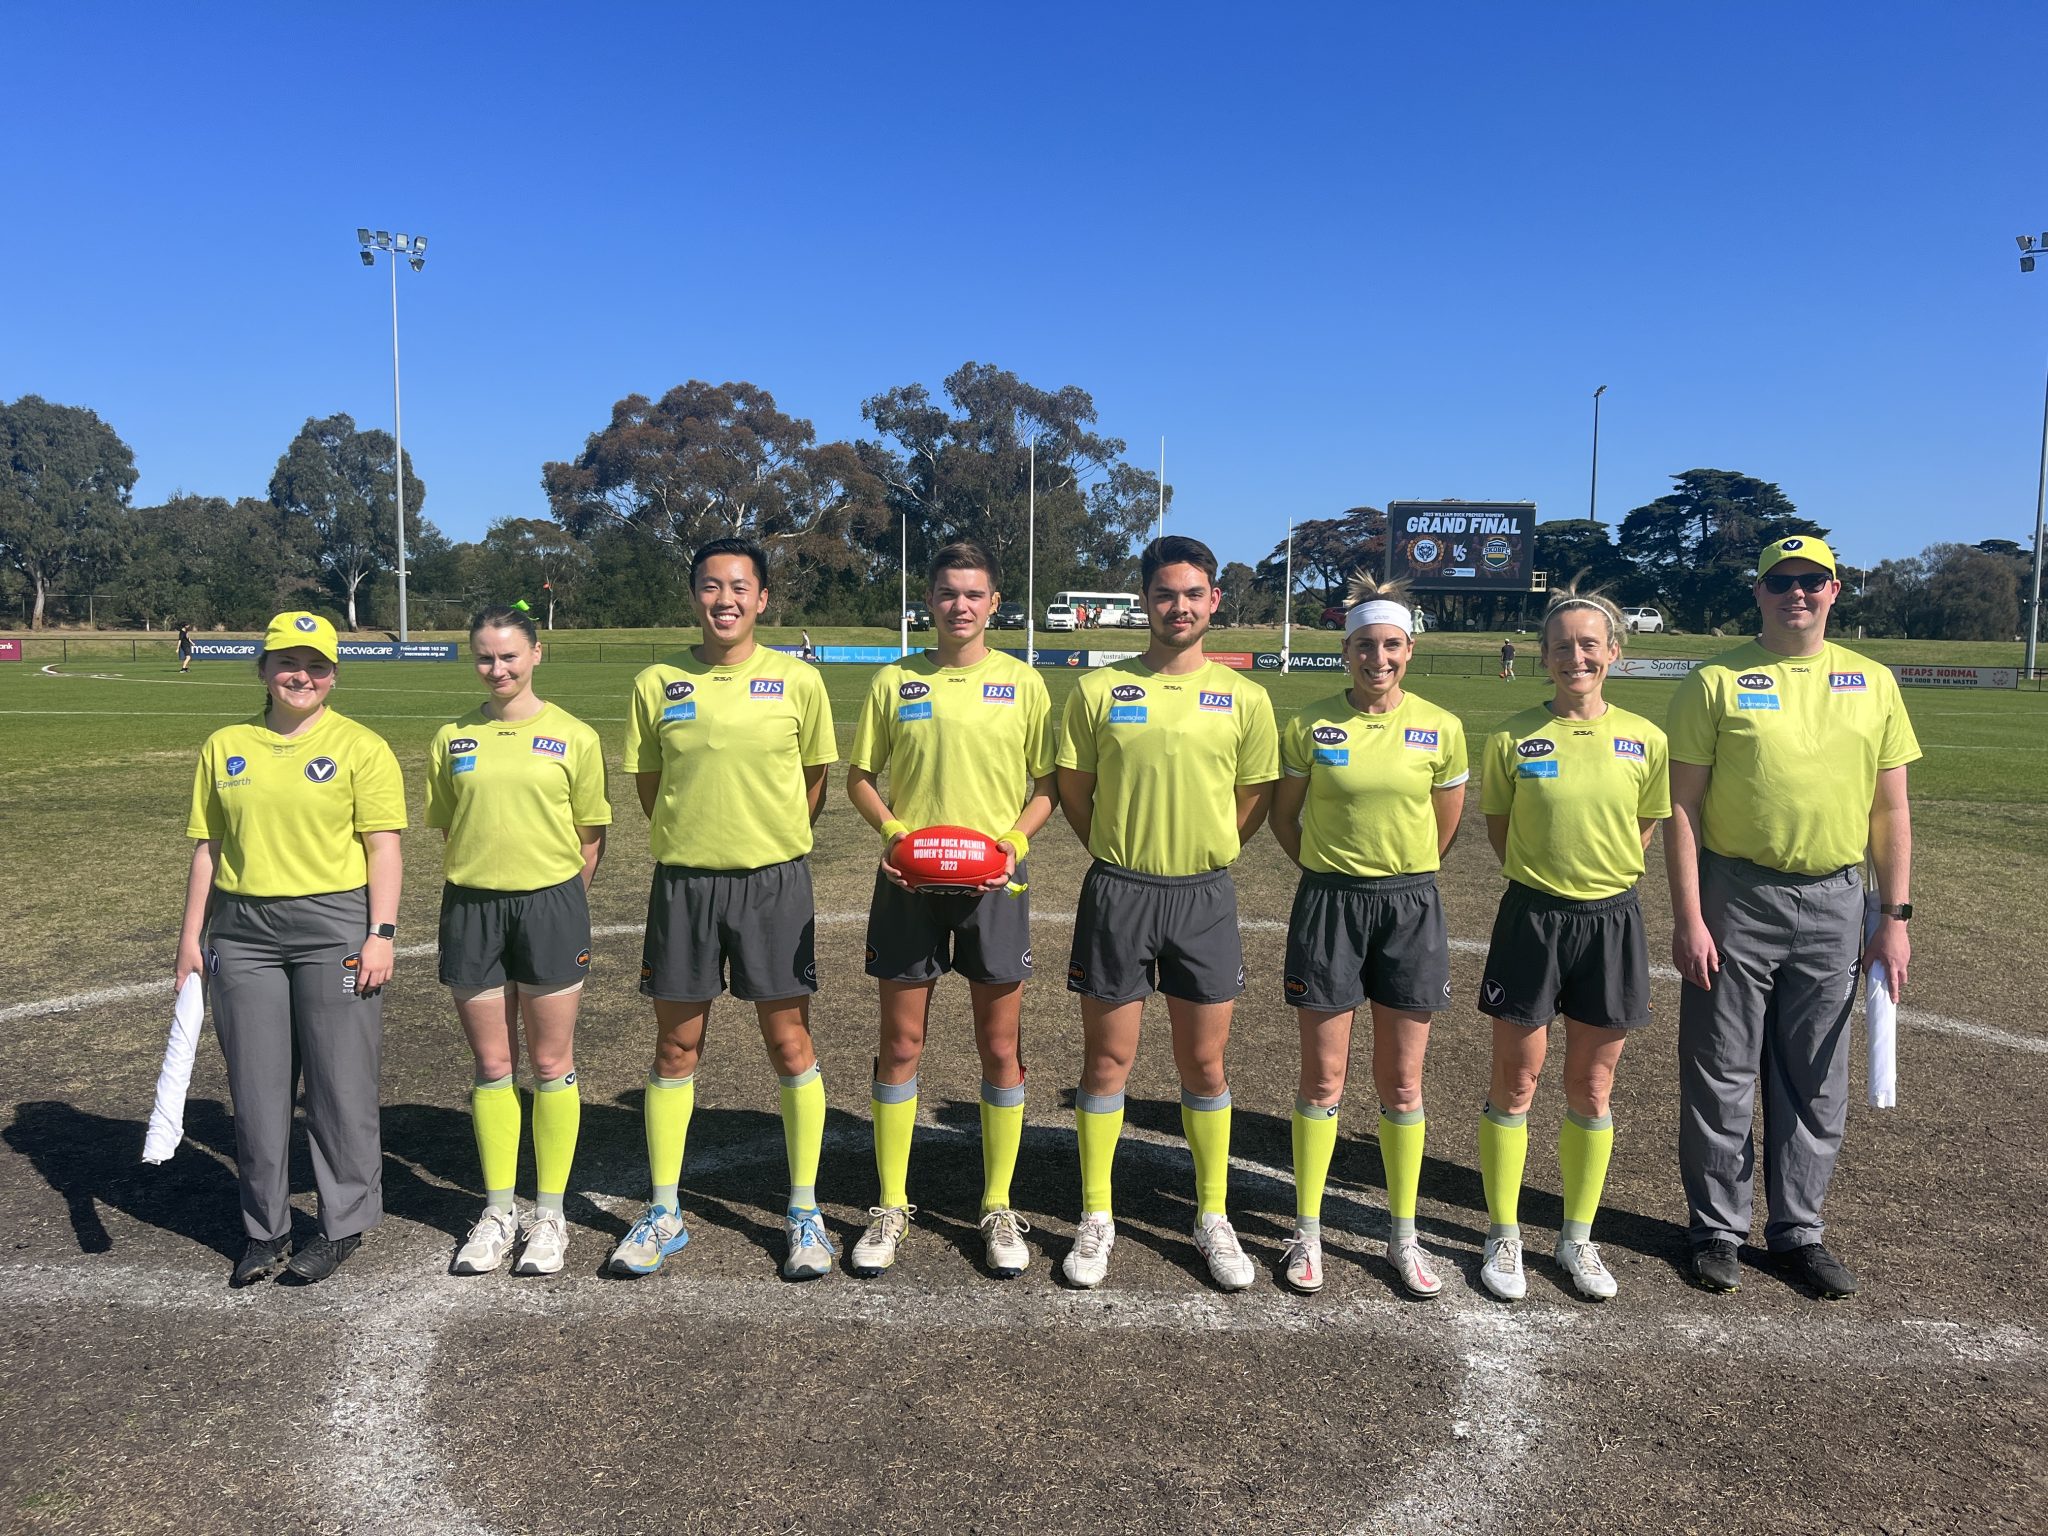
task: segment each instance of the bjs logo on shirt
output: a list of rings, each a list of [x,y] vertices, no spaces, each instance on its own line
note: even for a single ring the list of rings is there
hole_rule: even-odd
[[[1643,742],[1626,738],[1614,738],[1614,754],[1618,757],[1640,761],[1646,759],[1646,748]]]
[[[982,692],[982,696],[985,702],[1010,704],[1016,700],[1016,684],[984,684]]]
[[[1425,750],[1436,750],[1439,745],[1439,732],[1435,730],[1411,729],[1404,730],[1404,745],[1412,749]]]
[[[537,735],[532,742],[533,753],[557,757],[565,757],[567,749],[566,741],[550,737]]]
[[[1216,712],[1229,712],[1233,711],[1234,697],[1233,693],[1202,691],[1199,696],[1198,707],[1202,710]]]
[[[1859,672],[1849,673],[1832,671],[1829,675],[1829,685],[1832,692],[1860,692],[1867,691],[1867,681],[1866,674]]]
[[[784,681],[780,679],[755,679],[750,684],[750,695],[754,697],[782,697],[784,693]]]

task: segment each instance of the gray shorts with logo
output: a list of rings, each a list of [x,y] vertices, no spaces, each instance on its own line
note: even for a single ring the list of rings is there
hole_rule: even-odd
[[[1149,875],[1096,861],[1085,877],[1077,912],[1067,982],[1068,990],[1111,1003],[1135,1002],[1156,989],[1169,997],[1202,1004],[1234,1001],[1244,988],[1245,976],[1234,885],[1227,869],[1188,876]]]
[[[1285,1000],[1292,1006],[1333,1013],[1353,1009],[1366,1000],[1400,1011],[1429,1012],[1448,1005],[1450,997],[1448,934],[1434,873],[1375,878],[1303,871],[1290,915],[1284,984]]]
[[[736,999],[760,1002],[809,995],[817,990],[815,959],[815,903],[807,860],[801,858],[753,870],[721,871],[659,864],[654,872],[643,950],[640,989],[643,995],[670,1001],[705,1001],[729,990]]]
[[[1596,901],[1572,901],[1510,880],[1496,915],[1478,1005],[1482,1013],[1530,1028],[1545,1028],[1559,1015],[1601,1028],[1631,1030],[1651,1022],[1649,961],[1644,924],[1636,889]]]
[[[866,939],[866,973],[875,978],[908,983],[930,982],[950,970],[975,983],[1006,986],[1029,979],[1032,965],[1028,893],[996,891],[980,895],[928,894],[906,891],[887,879],[877,868]],[[1020,864],[1014,878],[1019,885],[1029,883],[1025,865]]]
[[[562,987],[582,979],[590,965],[590,920],[585,888],[579,875],[556,886],[528,892],[502,892],[445,884],[439,922],[439,979],[444,986],[488,989],[508,982],[537,987]]]

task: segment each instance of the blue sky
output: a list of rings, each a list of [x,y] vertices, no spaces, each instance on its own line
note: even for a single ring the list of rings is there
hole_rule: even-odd
[[[2041,5],[1250,7],[591,7],[421,4],[405,8],[16,6],[8,18],[11,235],[0,249],[0,398],[31,392],[97,409],[136,450],[144,504],[178,491],[259,495],[303,419],[344,409],[366,425],[390,425],[388,278],[358,265],[356,225],[429,234],[427,271],[401,274],[406,441],[443,531],[472,539],[499,515],[545,515],[539,464],[573,456],[620,396],[697,378],[753,380],[828,437],[858,435],[861,398],[977,360],[1094,393],[1103,426],[1150,466],[1165,434],[1176,530],[1209,538],[1224,558],[1257,559],[1298,519],[1401,498],[1534,499],[1544,519],[1585,512],[1592,389],[1604,382],[1599,510],[1612,522],[1702,465],[1773,479],[1860,564],[1946,538],[2030,540],[2048,337],[2048,268],[2022,279],[2012,236],[2048,230]]]

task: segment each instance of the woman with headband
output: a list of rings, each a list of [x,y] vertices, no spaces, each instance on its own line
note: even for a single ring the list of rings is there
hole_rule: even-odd
[[[1649,962],[1636,888],[1653,824],[1671,814],[1665,734],[1648,720],[1604,702],[1603,681],[1621,652],[1622,617],[1611,602],[1565,587],[1552,598],[1544,618],[1539,659],[1555,685],[1554,698],[1513,716],[1488,739],[1482,760],[1482,802],[1489,838],[1508,879],[1492,934],[1478,1007],[1494,1020],[1491,1082],[1479,1129],[1480,1159],[1490,1221],[1480,1279],[1493,1296],[1518,1301],[1526,1292],[1517,1209],[1528,1144],[1526,1119],[1546,1052],[1549,1024],[1561,1013],[1566,1021],[1566,1111],[1557,1143],[1565,1210],[1555,1258],[1583,1298],[1604,1301],[1617,1289],[1590,1235],[1614,1140],[1608,1095],[1627,1031],[1649,1022]]]
[[[1434,1297],[1442,1285],[1417,1238],[1415,1222],[1425,1131],[1421,1078],[1432,1012],[1450,1000],[1448,937],[1435,875],[1456,832],[1465,796],[1467,757],[1463,728],[1456,716],[1402,689],[1413,648],[1413,617],[1399,590],[1360,575],[1352,581],[1343,658],[1352,683],[1344,692],[1302,711],[1283,732],[1281,778],[1272,819],[1277,841],[1302,870],[1289,924],[1284,995],[1299,1015],[1302,1054],[1298,1097],[1292,1121],[1298,1224],[1282,1259],[1285,1282],[1304,1294],[1322,1289],[1320,1205],[1335,1145],[1354,1017],[1360,1002],[1369,1003],[1373,1034],[1373,1075],[1381,1106],[1379,1136],[1391,1223],[1386,1253],[1402,1284],[1413,1296]]]

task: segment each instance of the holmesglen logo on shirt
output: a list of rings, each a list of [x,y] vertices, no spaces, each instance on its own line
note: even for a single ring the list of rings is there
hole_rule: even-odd
[[[1436,750],[1439,745],[1439,731],[1431,729],[1408,728],[1403,733],[1404,745],[1410,749],[1423,750]]]
[[[784,693],[784,681],[780,679],[754,679],[750,685],[750,695],[754,697],[782,697]]]
[[[901,721],[929,720],[932,716],[932,704],[928,701],[915,703],[906,703],[898,706],[897,718]]]
[[[669,705],[663,709],[662,717],[664,721],[672,721],[691,722],[696,718],[696,705],[693,700]]]
[[[537,754],[559,757],[566,757],[567,743],[560,739],[538,735],[533,738],[531,750]]]

